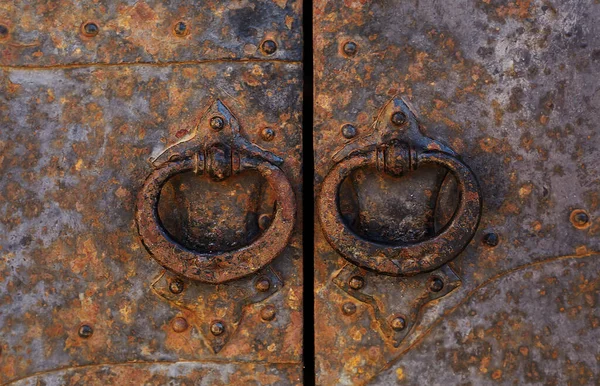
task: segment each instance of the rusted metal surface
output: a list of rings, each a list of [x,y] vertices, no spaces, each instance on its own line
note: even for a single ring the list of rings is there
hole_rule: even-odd
[[[216,101],[201,117],[192,138],[178,143],[162,152],[152,163],[159,167],[149,175],[138,195],[136,221],[142,242],[151,255],[164,267],[182,276],[208,283],[218,284],[252,274],[270,263],[287,246],[294,227],[296,214],[296,203],[293,190],[285,175],[272,161],[280,165],[284,160],[245,140],[239,133],[240,125],[238,121],[221,101]],[[247,170],[258,170],[277,197],[275,214],[263,233],[249,245],[230,251],[223,251],[212,253],[202,253],[186,247],[179,242],[165,229],[159,216],[159,198],[164,185],[174,176],[188,172],[209,175],[213,181],[220,181]]]
[[[419,311],[424,304],[444,296],[460,286],[461,282],[454,272],[446,265],[441,268],[430,273],[424,281],[422,277],[409,277],[393,282],[380,277],[381,275],[362,270],[348,263],[332,280],[342,290],[362,304],[361,311],[367,310],[373,314],[376,327],[384,341],[398,347],[415,326],[420,323]],[[402,324],[394,328],[395,320],[401,320]],[[357,304],[351,302],[355,309]]]
[[[39,1],[13,1],[0,3],[0,25],[7,31],[0,35],[0,64],[10,66],[58,66],[68,64],[93,64],[193,62],[211,60],[300,60],[302,51],[301,37],[301,12],[302,2],[298,0],[273,0],[261,1],[251,0],[234,2],[214,1],[198,3],[183,0],[111,1],[89,1],[63,0],[59,2]],[[266,41],[271,42],[269,51],[263,48]]]
[[[598,303],[600,254],[571,258],[554,258],[545,262],[502,273],[489,282],[463,297],[448,316],[437,321],[438,325],[412,349],[404,353],[392,367],[382,372],[372,384],[505,384],[592,385],[598,383],[598,347],[600,316],[597,309]],[[430,368],[435,362],[435,371]]]
[[[455,153],[443,145],[421,135],[414,115],[405,103],[395,98],[383,111],[375,126],[375,132],[349,144],[333,157],[338,159],[352,150],[348,156],[337,163],[328,173],[323,182],[319,197],[319,214],[324,235],[335,250],[355,265],[381,273],[396,276],[408,276],[433,270],[448,262],[461,252],[474,235],[481,215],[481,202],[480,191],[477,180],[469,168],[455,157]],[[429,239],[409,244],[388,245],[367,240],[354,233],[345,223],[339,208],[339,187],[357,169],[370,167],[400,178],[405,173],[416,170],[422,165],[436,165],[447,169],[457,181],[458,195],[458,203],[455,213],[440,233]],[[401,133],[384,143],[380,143],[382,137],[391,136],[382,129],[381,120],[390,119],[394,125],[404,126]],[[378,137],[374,142],[372,137]]]
[[[0,264],[0,383],[78,382],[103,384],[139,381],[160,384],[174,380],[186,384],[202,379],[209,384],[231,384],[257,377],[259,383],[300,384],[301,367],[302,311],[302,256],[300,227],[296,221],[288,244],[268,265],[244,279],[216,285],[175,277],[152,258],[142,244],[135,221],[136,197],[155,168],[150,161],[168,147],[192,136],[208,106],[219,100],[235,113],[243,138],[280,158],[279,178],[285,178],[294,194],[287,195],[301,213],[297,200],[301,184],[301,145],[302,67],[299,62],[300,4],[291,2],[251,1],[235,4],[174,2],[3,2],[0,21],[8,26],[8,36],[1,40],[0,115]],[[166,230],[185,247],[205,253],[236,250],[251,244],[272,228],[282,201],[260,172],[245,171],[221,181],[191,173],[179,174],[164,184],[157,209]],[[270,32],[278,50],[270,56],[243,53],[247,43],[258,47]],[[98,35],[82,39],[79,27],[86,21],[98,22]],[[185,15],[190,30],[173,37],[172,26]],[[261,277],[271,278],[271,289],[261,292],[254,284]],[[265,141],[262,132],[269,127],[275,135]],[[39,41],[39,47],[16,46]],[[220,322],[224,332],[214,334]]]
[[[314,3],[315,128],[314,132],[316,192],[320,192],[326,175],[337,162],[339,147],[368,137],[380,120],[382,106],[398,94],[406,97],[413,107],[425,135],[453,148],[481,181],[482,221],[471,243],[449,265],[462,284],[443,297],[419,306],[417,323],[397,346],[379,327],[384,323],[397,328],[412,322],[403,307],[410,304],[405,279],[358,270],[365,284],[361,290],[376,300],[377,307],[350,294],[334,281],[347,270],[348,262],[331,247],[316,219],[315,299],[317,381],[321,384],[593,384],[599,382],[598,345],[589,343],[600,341],[597,325],[599,292],[595,272],[600,248],[598,134],[599,25],[600,9],[594,1],[497,1],[461,0],[456,2],[327,0]],[[452,216],[458,202],[453,179],[437,169],[419,169],[396,179],[369,167],[352,172],[339,189],[339,209],[347,226],[363,238],[385,244],[417,242],[434,236]],[[428,274],[417,274],[410,279],[428,281]],[[394,315],[406,317],[403,323]]]
[[[297,366],[284,364],[259,364],[243,363],[231,364],[208,361],[204,363],[184,362],[180,363],[158,362],[153,364],[143,363],[125,363],[93,365],[70,369],[63,369],[41,375],[33,376],[13,382],[12,385],[19,386],[36,386],[42,384],[71,385],[77,385],[81,384],[99,386],[104,385],[122,385],[126,386],[174,384],[181,385],[221,386],[246,384],[256,386],[274,384],[296,384],[301,376]]]
[[[285,284],[272,269],[266,268],[256,277],[251,277],[231,282],[225,290],[217,286],[207,287],[195,286],[193,281],[184,281],[175,275],[166,272],[157,279],[152,285],[152,289],[155,293],[181,310],[185,313],[185,323],[194,325],[201,333],[202,339],[215,353],[219,353],[235,335],[245,311],[250,307],[254,308],[262,318],[262,313],[265,308],[274,306],[265,301],[277,292],[281,291]],[[281,319],[277,323],[267,324],[266,327],[275,328],[281,326]],[[173,283],[177,283],[182,286],[182,290],[173,291]],[[256,356],[261,359],[265,356],[257,346]],[[262,333],[260,328],[255,334],[254,339],[260,338]],[[183,332],[187,328],[177,331],[176,325],[172,323],[172,329],[177,332]],[[268,283],[264,289],[260,287],[259,283]],[[284,318],[284,323],[288,315],[281,315],[279,319]]]

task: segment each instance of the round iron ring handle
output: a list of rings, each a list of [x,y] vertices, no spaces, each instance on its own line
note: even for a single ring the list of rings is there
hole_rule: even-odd
[[[294,227],[296,210],[294,194],[290,183],[281,169],[268,161],[254,157],[240,157],[240,171],[252,169],[257,170],[266,180],[270,187],[277,195],[276,208],[273,221],[267,230],[249,245],[233,251],[214,253],[201,253],[187,248],[174,239],[165,229],[158,214],[158,205],[162,188],[169,179],[178,174],[192,171],[203,172],[197,169],[197,161],[190,157],[181,160],[169,162],[164,166],[153,171],[146,180],[138,196],[136,218],[139,234],[146,249],[162,266],[175,273],[191,279],[203,282],[217,284],[240,278],[255,272],[268,264],[281,253],[288,243]]]
[[[419,242],[396,245],[392,245],[369,241],[356,234],[345,224],[339,209],[339,191],[341,183],[356,169],[369,166],[377,166],[377,150],[354,154],[337,163],[330,171],[323,182],[318,204],[321,227],[330,245],[347,260],[360,267],[383,274],[394,276],[409,276],[435,269],[448,262],[458,255],[471,240],[478,226],[481,214],[481,198],[479,186],[476,177],[467,165],[451,155],[438,151],[426,151],[416,154],[416,168],[422,165],[437,165],[448,169],[456,180],[459,194],[459,204],[447,225],[437,235]]]

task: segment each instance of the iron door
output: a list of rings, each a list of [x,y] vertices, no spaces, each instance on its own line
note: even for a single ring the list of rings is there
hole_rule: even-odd
[[[457,1],[327,0],[314,2],[314,127],[316,215],[315,222],[315,323],[316,378],[318,384],[494,385],[588,385],[600,383],[600,321],[599,152],[600,7],[597,1],[461,0]]]
[[[163,384],[300,384],[302,376],[302,237],[299,227],[302,148],[302,69],[301,2],[296,0],[192,1],[170,0],[14,1],[0,3],[0,219],[0,384],[114,384],[118,385]]]

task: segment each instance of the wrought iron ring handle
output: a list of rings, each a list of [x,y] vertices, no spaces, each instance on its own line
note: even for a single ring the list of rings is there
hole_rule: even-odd
[[[335,165],[330,171],[323,182],[318,204],[321,225],[326,238],[333,248],[349,261],[363,268],[384,274],[395,276],[408,276],[433,270],[446,263],[458,255],[471,240],[477,228],[481,214],[481,199],[479,186],[475,176],[468,166],[450,154],[433,150],[419,152],[406,148],[402,151],[397,151],[391,157],[387,152],[392,146],[352,154]],[[436,165],[444,167],[454,176],[457,182],[459,197],[459,204],[447,225],[435,236],[419,242],[399,245],[388,245],[367,240],[356,234],[346,225],[339,210],[339,189],[342,182],[356,169],[369,166],[376,166],[381,170],[383,165],[389,163],[394,165],[385,165],[385,170],[394,174],[402,174],[402,167],[416,169],[421,165]]]
[[[193,280],[216,284],[236,279],[251,274],[271,262],[287,245],[294,227],[296,208],[293,190],[290,183],[281,169],[268,161],[255,156],[239,157],[239,171],[253,169],[258,171],[267,181],[270,187],[277,195],[276,212],[269,228],[251,244],[233,251],[216,253],[201,253],[189,249],[177,242],[165,229],[158,214],[158,206],[161,189],[168,180],[177,174],[193,171],[204,173],[203,169],[196,167],[204,162],[203,156],[196,155],[167,163],[163,166],[153,171],[146,180],[138,196],[138,203],[136,217],[139,233],[146,249],[163,267]]]

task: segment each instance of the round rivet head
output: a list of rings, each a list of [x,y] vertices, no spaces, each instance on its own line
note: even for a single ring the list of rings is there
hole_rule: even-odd
[[[222,322],[218,321],[214,322],[213,322],[210,327],[210,331],[214,336],[218,336],[223,334],[225,331],[225,326]]]
[[[188,323],[186,319],[182,317],[176,317],[173,321],[172,323],[172,327],[173,331],[179,333],[183,332],[188,329]]]
[[[188,28],[186,23],[182,21],[178,22],[177,22],[173,28],[173,32],[178,36],[183,36],[187,35],[188,31]]]
[[[406,322],[404,318],[400,316],[396,316],[398,317],[393,318],[390,323],[391,328],[396,331],[400,331],[404,329],[406,326]]]
[[[588,213],[580,212],[575,215],[574,219],[578,226],[579,225],[584,225],[588,223],[589,221],[589,216],[586,214]]]
[[[87,22],[82,25],[82,32],[85,36],[92,37],[98,35],[99,31],[99,28],[97,24],[93,22]]]
[[[4,39],[8,37],[9,33],[9,29],[4,25],[0,25],[0,39]]]
[[[399,111],[395,112],[394,112],[391,117],[391,121],[394,125],[399,126],[400,126],[406,123],[407,119],[405,114],[403,112]]]
[[[494,247],[498,245],[499,243],[499,237],[497,233],[491,232],[486,234],[485,234],[483,238],[483,242],[487,245],[491,247]]]
[[[438,277],[434,277],[430,280],[429,284],[429,288],[431,292],[439,292],[444,288],[444,284],[443,280]]]
[[[267,278],[261,278],[256,282],[255,287],[259,292],[266,292],[270,289],[271,285],[270,280]]]
[[[178,279],[174,279],[176,280],[171,281],[169,285],[169,290],[174,294],[178,294],[182,293],[184,289],[184,282]]]
[[[210,119],[210,125],[213,130],[218,131],[222,130],[225,125],[224,119],[218,116],[215,116]]]
[[[86,339],[92,336],[93,334],[93,329],[90,325],[86,324],[84,324],[79,327],[78,334],[80,337]]]
[[[570,218],[571,222],[576,228],[580,229],[584,229],[590,226],[590,217],[588,213],[584,210],[580,209],[577,209],[571,212]]]
[[[345,138],[350,139],[356,136],[357,132],[356,127],[350,124],[345,124],[342,128],[342,134]]]
[[[349,280],[348,284],[352,289],[357,290],[363,288],[365,283],[363,278],[360,276],[354,276]]]
[[[261,311],[260,315],[262,320],[267,321],[271,321],[275,319],[276,313],[276,309],[275,307],[271,305],[266,305]]]
[[[261,136],[264,141],[271,141],[274,139],[275,135],[275,131],[271,128],[264,128],[261,132]]]
[[[342,312],[346,315],[351,315],[355,313],[357,308],[355,304],[351,302],[347,302],[342,305]]]
[[[260,229],[263,230],[267,229],[271,224],[272,223],[272,219],[271,215],[267,214],[263,214],[259,216],[258,223]]]
[[[349,41],[350,42],[346,42],[343,46],[343,49],[344,53],[348,56],[354,56],[357,52],[357,45],[355,42]]]
[[[261,49],[265,55],[270,55],[274,54],[277,50],[277,44],[272,40],[268,39],[268,40],[263,41],[261,45]]]

